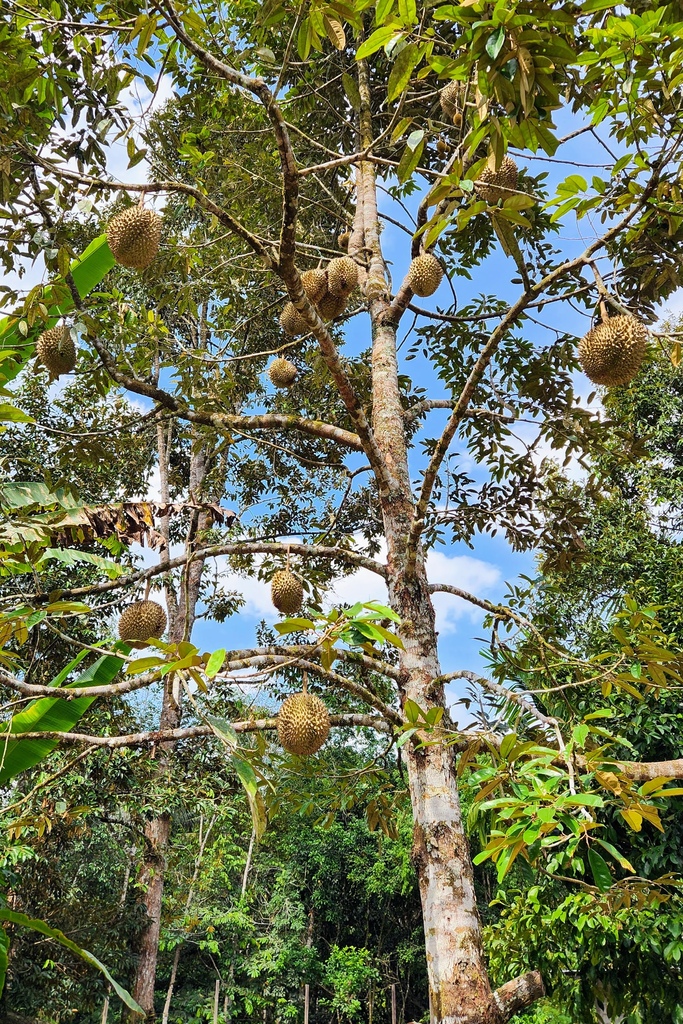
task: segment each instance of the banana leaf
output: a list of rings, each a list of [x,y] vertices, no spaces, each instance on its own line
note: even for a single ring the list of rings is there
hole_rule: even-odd
[[[30,918],[23,914],[4,908],[0,907],[0,921],[21,925],[55,940],[102,973],[118,996],[126,1006],[140,1014],[144,1014],[143,1010],[127,991],[115,981],[107,969],[93,954],[77,945],[59,930],[51,927],[44,921]],[[4,929],[0,929],[0,995],[3,990],[6,979],[8,938]]]
[[[60,698],[43,697],[32,702],[23,710],[14,715],[0,733],[0,786],[4,785],[17,774],[35,765],[58,745],[59,740],[41,739],[21,740],[21,732],[48,731],[70,731],[91,705],[96,697],[81,697],[71,700]],[[85,687],[89,685],[106,685],[112,681],[124,665],[123,659],[108,655],[100,658],[66,687]],[[88,654],[85,650],[53,680],[53,684],[59,686],[75,666]]]

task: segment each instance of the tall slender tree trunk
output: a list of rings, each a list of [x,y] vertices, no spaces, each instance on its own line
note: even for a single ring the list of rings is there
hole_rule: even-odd
[[[140,936],[138,961],[132,995],[145,1012],[147,1020],[155,1020],[154,1000],[166,862],[170,839],[171,819],[167,813],[147,821],[144,829],[145,845],[139,883],[144,892],[145,922]],[[202,559],[188,562],[177,595],[169,581],[166,585],[166,600],[169,617],[169,640],[175,643],[190,638],[195,617],[204,565]],[[179,681],[172,673],[165,677],[159,726],[160,730],[175,729],[181,724],[182,708]],[[206,452],[200,448],[192,453],[190,469],[190,495],[196,498],[200,495],[207,469]],[[160,426],[159,442],[160,484],[162,504],[169,501],[168,478],[168,439]],[[208,517],[202,512],[194,513],[185,544],[186,555],[191,553],[210,524]],[[172,745],[165,743],[158,752],[159,775],[172,772]],[[167,542],[166,559],[169,550],[168,520],[161,524]]]
[[[505,991],[492,992],[484,957],[471,858],[461,815],[453,747],[431,743],[420,749],[408,746],[407,765],[414,824],[413,859],[418,875],[423,915],[432,1024],[504,1024],[516,1004]],[[427,581],[424,553],[420,547],[413,571],[408,566],[407,545],[414,512],[404,418],[399,387],[395,324],[387,319],[390,300],[388,281],[381,247],[374,166],[364,161],[359,167],[357,224],[350,243],[358,245],[361,224],[368,269],[364,287],[372,324],[373,431],[393,480],[388,493],[380,496],[387,551],[389,603],[402,619],[401,636],[405,648],[400,655],[401,679],[399,689],[402,706],[409,698],[426,711],[433,707],[446,707],[443,686],[434,683],[440,675],[435,616]],[[369,74],[365,61],[358,61],[361,149],[369,148],[373,139]]]

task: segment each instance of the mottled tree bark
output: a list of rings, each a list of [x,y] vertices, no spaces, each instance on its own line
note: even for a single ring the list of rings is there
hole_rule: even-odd
[[[501,1024],[519,1009],[533,1002],[543,991],[539,975],[532,976],[536,984],[513,984],[515,991],[493,993],[482,949],[481,925],[476,903],[472,862],[461,816],[453,747],[431,743],[423,748],[407,747],[407,764],[414,825],[413,859],[418,875],[424,924],[432,1024]],[[381,247],[373,165],[364,161],[358,177],[358,222],[363,228],[369,270],[363,285],[372,321],[373,431],[393,481],[389,494],[380,496],[387,549],[387,581],[390,603],[402,620],[400,634],[405,648],[400,654],[401,679],[399,689],[402,705],[410,698],[424,710],[445,706],[443,686],[433,686],[440,672],[434,611],[426,575],[424,553],[420,546],[412,569],[407,556],[408,539],[415,512],[408,461],[404,413],[399,390],[395,324],[389,319],[390,297]],[[372,139],[370,92],[367,67],[359,61],[361,147],[367,147]]]

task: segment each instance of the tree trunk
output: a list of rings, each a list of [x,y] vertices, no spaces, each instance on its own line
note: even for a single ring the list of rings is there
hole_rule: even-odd
[[[416,750],[414,743],[407,746],[407,765],[414,824],[413,859],[417,870],[423,915],[432,1024],[503,1024],[519,1006],[521,997],[532,1001],[543,993],[540,976],[535,975],[513,992],[492,992],[483,952],[480,921],[476,903],[472,862],[462,820],[453,747],[436,743]],[[390,304],[380,238],[374,166],[364,161],[358,177],[358,206],[356,228],[362,223],[369,270],[363,284],[372,322],[373,431],[392,479],[389,493],[380,496],[387,549],[389,603],[401,618],[400,634],[405,648],[400,654],[401,680],[399,689],[402,706],[409,698],[426,711],[433,707],[446,707],[443,686],[433,686],[440,673],[434,611],[429,591],[422,548],[418,549],[414,569],[410,570],[407,549],[410,527],[415,513],[407,452],[405,424],[399,386],[395,325],[385,318]],[[358,61],[361,148],[369,147],[372,140],[371,101],[367,65]]]
[[[145,823],[145,849],[139,880],[144,892],[145,922],[140,936],[139,957],[132,995],[145,1012],[147,1020],[155,1020],[154,999],[166,861],[170,835],[171,817],[164,814]],[[193,627],[204,565],[203,559],[188,562],[177,596],[170,583],[166,587],[166,600],[169,617],[169,638],[173,643],[189,639]],[[182,711],[179,681],[170,673],[165,679],[159,727],[162,730],[177,728],[181,722]],[[198,498],[207,470],[206,453],[200,449],[192,453],[190,472],[190,496]],[[186,553],[191,552],[210,524],[208,517],[200,512],[193,515],[185,545]],[[167,471],[168,463],[168,447],[161,432],[159,442],[161,490],[162,503],[167,503],[169,499]],[[163,744],[159,757],[159,773],[172,772],[172,744]],[[168,528],[166,523],[161,525],[168,543]],[[132,1015],[131,1020],[140,1019]]]

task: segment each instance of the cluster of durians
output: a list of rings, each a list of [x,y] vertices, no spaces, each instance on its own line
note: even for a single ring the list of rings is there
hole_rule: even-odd
[[[325,269],[321,267],[305,271],[301,276],[302,286],[309,300],[315,307],[323,320],[332,321],[342,314],[346,307],[349,297],[358,283],[358,266],[348,255],[331,260]],[[283,308],[280,318],[280,326],[287,335],[296,337],[309,333],[311,327],[290,300]]]

